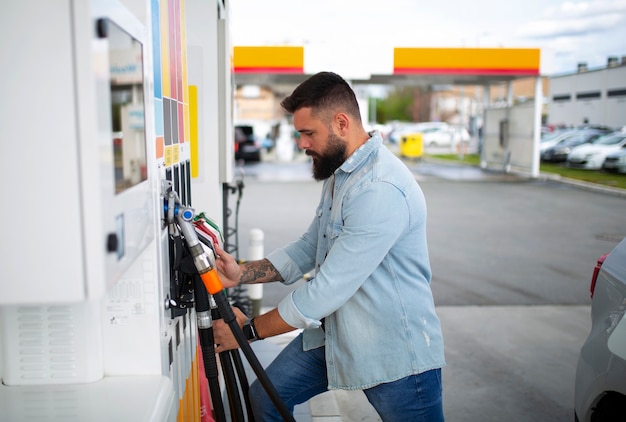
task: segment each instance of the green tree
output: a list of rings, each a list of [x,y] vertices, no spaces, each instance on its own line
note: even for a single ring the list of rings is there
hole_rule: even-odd
[[[376,102],[376,119],[378,123],[385,123],[392,120],[407,121],[413,121],[412,113],[414,98],[414,91],[412,87],[397,87],[392,91],[391,91],[385,99],[378,99]]]

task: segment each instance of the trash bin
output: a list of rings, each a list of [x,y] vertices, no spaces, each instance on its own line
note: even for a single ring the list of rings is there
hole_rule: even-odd
[[[400,143],[400,156],[408,158],[420,158],[423,154],[424,150],[423,143],[423,137],[422,133],[412,133],[401,136]]]

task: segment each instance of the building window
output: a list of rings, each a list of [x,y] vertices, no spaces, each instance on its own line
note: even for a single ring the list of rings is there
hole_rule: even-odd
[[[626,88],[622,88],[624,89],[616,89],[610,90],[607,92],[607,96],[610,97],[615,97],[626,96]]]
[[[584,99],[594,99],[602,97],[600,91],[594,91],[592,92],[584,92],[578,93],[576,94],[576,98],[577,100]]]
[[[553,97],[553,101],[570,101],[571,99],[571,95],[569,94],[564,94],[560,95],[554,95]]]

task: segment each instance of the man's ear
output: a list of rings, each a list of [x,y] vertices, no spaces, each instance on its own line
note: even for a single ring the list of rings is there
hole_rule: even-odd
[[[344,136],[347,134],[350,127],[350,120],[348,116],[344,113],[337,113],[334,119],[335,125],[337,132],[340,136]]]

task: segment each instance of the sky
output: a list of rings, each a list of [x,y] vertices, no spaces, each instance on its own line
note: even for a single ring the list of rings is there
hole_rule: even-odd
[[[359,78],[374,74],[388,74],[393,72],[393,47],[480,47],[541,48],[541,74],[548,76],[576,71],[578,63],[585,62],[590,69],[606,66],[608,57],[626,58],[626,0],[597,0],[575,1],[551,0],[427,0],[230,0],[230,30],[233,46],[303,46],[305,53],[304,61],[305,73],[332,70],[347,78]]]

